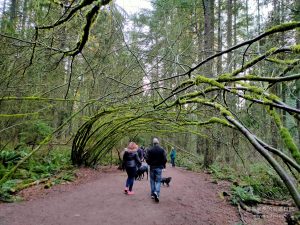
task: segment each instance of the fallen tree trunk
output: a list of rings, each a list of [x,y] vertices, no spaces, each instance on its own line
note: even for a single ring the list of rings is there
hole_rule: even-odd
[[[261,217],[263,214],[255,209],[252,208],[246,205],[243,201],[239,200],[238,205],[240,205],[241,208],[246,211],[255,215],[257,215]]]
[[[15,188],[11,188],[10,191],[11,193],[15,193],[27,188],[43,183],[47,182],[50,178],[45,178],[43,179],[34,181],[29,183],[21,184],[17,185]]]

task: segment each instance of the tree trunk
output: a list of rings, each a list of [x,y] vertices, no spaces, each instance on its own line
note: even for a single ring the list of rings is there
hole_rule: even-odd
[[[222,19],[221,14],[221,0],[218,0],[218,26],[217,43],[218,43],[217,46],[218,52],[221,52],[222,50],[222,39],[221,22]],[[217,75],[220,75],[222,72],[222,56],[221,56],[217,58]]]
[[[213,54],[214,54],[214,25],[215,21],[214,16],[214,0],[203,0],[204,10],[204,45],[206,49],[205,54],[206,58]],[[205,139],[204,166],[205,168],[209,167],[214,161],[214,153],[215,147],[211,141],[212,139],[211,132],[207,132],[208,134],[209,139]],[[213,61],[210,61],[204,68],[204,75],[207,77],[213,77]]]
[[[296,87],[295,96],[297,96],[296,101],[296,108],[299,109],[300,109],[300,82],[299,78],[296,82]],[[296,20],[300,21],[300,2],[299,0],[295,0],[296,12],[297,12],[296,16]],[[300,121],[298,120],[296,120],[298,131],[298,146],[300,146]],[[296,30],[296,43],[299,44],[300,44],[300,29]]]
[[[227,43],[227,48],[230,48],[232,45],[232,12],[233,14],[232,8],[233,10],[232,0],[228,0],[227,3],[227,25],[226,23],[227,31],[226,41]],[[227,55],[226,66],[229,73],[232,72],[232,53],[228,53]],[[225,155],[225,161],[227,164],[230,163],[233,154],[232,153],[231,149],[228,148]],[[233,130],[231,136],[232,139],[236,138],[235,135],[236,135],[236,131]],[[234,100],[233,102],[231,98],[231,104],[234,104]]]

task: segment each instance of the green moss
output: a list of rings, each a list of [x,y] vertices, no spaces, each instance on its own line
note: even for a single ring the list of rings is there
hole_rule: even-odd
[[[243,86],[248,88],[249,90],[249,91],[253,92],[257,94],[261,94],[265,91],[263,89],[256,86],[253,86],[247,83],[243,82],[239,82],[237,83]]]
[[[286,146],[287,147],[298,164],[300,164],[300,154],[299,150],[292,137],[290,133],[287,128],[283,127],[280,130],[280,134]]]
[[[229,122],[227,120],[218,118],[217,117],[213,117],[208,121],[212,123],[217,123],[222,124],[222,125],[231,127],[233,125],[229,124]]]
[[[33,112],[35,113],[31,113],[17,114],[0,114],[0,117],[8,118],[11,117],[19,118],[24,117],[35,115],[36,115],[40,114],[37,112]]]
[[[265,91],[261,88],[254,86],[251,85],[244,82],[238,82],[238,84],[239,84],[249,89],[247,90],[251,92],[252,92],[258,95],[265,95],[263,99],[264,102],[267,103],[272,103],[272,101],[276,101],[280,100],[280,98],[274,94],[266,93],[263,92]],[[250,99],[252,98],[253,100],[253,97],[250,97]],[[258,97],[257,95],[256,97]]]
[[[246,79],[250,80],[254,80],[261,77],[258,76],[249,74],[243,77],[247,78]]]
[[[265,58],[265,55],[261,55],[263,56],[259,56],[255,58],[249,62],[247,63],[242,67],[232,72],[232,76],[235,76],[240,73],[246,70],[246,69],[251,67],[257,63]]]
[[[300,22],[298,21],[293,21],[295,22],[291,22],[278,25],[271,28],[265,32],[267,34],[279,32],[281,32],[297,28],[298,27],[300,27]]]
[[[275,58],[268,58],[268,61],[273,62],[278,64],[287,65],[291,65],[298,62],[300,61],[296,59],[291,60],[285,59],[287,60],[282,60]]]
[[[238,94],[238,90],[236,89],[231,89],[230,92],[234,94]]]
[[[279,128],[280,134],[281,137],[284,142],[285,146],[287,147],[291,154],[298,164],[300,164],[300,152],[292,137],[290,133],[287,128],[284,127],[280,117],[278,113],[275,110],[267,109],[267,112],[272,116],[277,127]]]
[[[202,83],[206,83],[211,85],[214,86],[218,87],[222,89],[224,89],[224,85],[220,83],[213,79],[209,78],[199,75],[195,78],[195,84],[198,85]]]
[[[203,93],[198,91],[194,91],[194,92],[189,93],[181,97],[182,99],[185,98],[191,98],[196,97],[200,95],[203,95]]]
[[[269,109],[271,108],[267,108],[268,113],[273,117],[274,121],[277,126],[277,127],[281,128],[282,126],[282,122],[278,113],[275,112],[277,111],[271,110]]]
[[[186,86],[194,83],[194,81],[190,79],[188,80],[187,80],[181,83],[176,89],[177,90]]]
[[[291,46],[291,49],[293,53],[299,54],[300,52],[300,44],[296,44],[298,45]]]
[[[272,55],[276,50],[277,52],[278,48],[274,47],[270,49],[266,52],[267,57],[268,55]]]
[[[230,73],[223,73],[225,74],[221,74],[218,78],[218,80],[226,80],[232,78],[232,74]]]

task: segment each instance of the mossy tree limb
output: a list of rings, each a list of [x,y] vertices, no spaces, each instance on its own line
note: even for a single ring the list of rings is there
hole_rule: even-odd
[[[300,195],[293,181],[286,171],[281,166],[269,152],[258,142],[253,134],[240,123],[232,117],[225,115],[225,118],[238,128],[241,132],[250,142],[255,148],[269,163],[274,169],[283,181],[290,193],[294,201],[298,208],[299,210],[300,208]]]
[[[231,52],[244,46],[250,45],[264,38],[273,34],[295,29],[300,27],[300,21],[293,21],[295,22],[290,22],[278,25],[270,29],[258,36],[254,38],[238,44],[228,49],[213,55],[205,59],[199,63],[194,67],[182,75],[186,75],[190,74],[201,66],[217,57],[218,57]]]
[[[273,109],[267,109],[268,113],[273,117],[275,123],[279,130],[280,135],[285,145],[290,152],[292,156],[299,165],[300,165],[300,152],[292,137],[290,133],[286,127],[284,127],[283,122],[282,122],[280,117],[277,112]]]
[[[269,163],[274,169],[283,181],[290,193],[298,208],[300,209],[300,195],[297,189],[297,188],[293,182],[291,177],[268,151],[261,142],[259,142],[257,138],[253,134],[234,118],[232,114],[224,107],[221,105],[217,103],[211,102],[206,99],[196,98],[191,99],[178,100],[173,104],[181,104],[198,103],[206,105],[212,107],[216,109],[233,125],[246,137],[255,148]],[[293,162],[290,163],[293,164]]]

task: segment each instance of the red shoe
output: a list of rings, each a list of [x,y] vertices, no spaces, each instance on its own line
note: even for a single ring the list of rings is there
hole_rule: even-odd
[[[130,195],[134,195],[134,192],[132,191],[128,191],[127,194]]]
[[[124,192],[126,195],[128,192],[128,187],[125,187]]]

